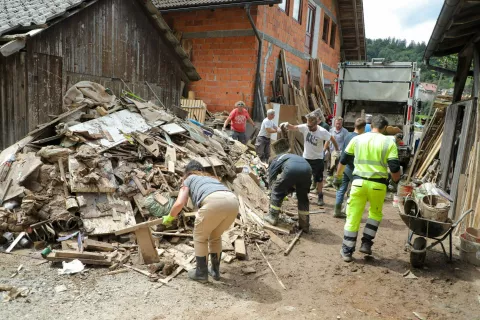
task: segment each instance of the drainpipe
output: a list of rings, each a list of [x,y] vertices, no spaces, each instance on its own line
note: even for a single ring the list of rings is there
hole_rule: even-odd
[[[255,78],[254,93],[254,99],[253,120],[260,122],[265,118],[266,111],[264,105],[264,96],[260,86],[261,86],[261,74],[260,76],[262,53],[262,48],[263,42],[258,30],[256,27],[250,12],[251,6],[249,3],[245,7],[248,18],[259,44],[257,59],[256,72]]]

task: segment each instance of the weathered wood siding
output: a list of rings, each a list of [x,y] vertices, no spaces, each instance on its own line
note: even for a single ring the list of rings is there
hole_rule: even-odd
[[[179,105],[181,80],[188,81],[180,66],[179,61],[173,50],[152,24],[138,3],[132,0],[99,0],[99,1],[50,27],[27,42],[26,50],[6,58],[0,56],[0,150],[17,141],[39,125],[48,121],[54,115],[62,113],[62,99],[67,89],[78,81],[85,80],[95,81],[111,89],[118,96],[124,88],[122,79],[131,91],[146,99],[153,99],[154,95],[145,84],[145,80],[154,88],[155,92],[165,105]]]

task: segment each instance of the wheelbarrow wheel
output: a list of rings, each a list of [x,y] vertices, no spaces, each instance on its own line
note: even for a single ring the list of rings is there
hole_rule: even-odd
[[[410,262],[413,268],[421,268],[424,266],[426,254],[426,250],[427,240],[423,237],[417,237],[414,241],[412,251],[411,249],[410,256]]]

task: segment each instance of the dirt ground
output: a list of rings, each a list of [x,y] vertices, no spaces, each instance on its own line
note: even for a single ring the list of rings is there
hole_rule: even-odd
[[[38,265],[41,260],[39,253],[29,254],[24,251],[13,254],[0,254],[0,283],[28,287],[32,291],[27,297],[0,304],[0,319],[171,319],[396,319],[418,319],[414,312],[424,319],[480,319],[480,269],[458,261],[458,250],[454,263],[448,264],[439,252],[428,252],[425,269],[411,269],[418,279],[404,279],[403,274],[410,269],[408,253],[403,250],[408,229],[400,219],[390,200],[386,201],[384,220],[381,225],[374,247],[374,258],[366,259],[357,251],[354,263],[346,264],[340,258],[339,253],[343,231],[343,220],[334,219],[331,215],[334,191],[326,191],[326,213],[311,215],[311,233],[303,235],[289,256],[285,257],[280,249],[273,243],[263,246],[265,253],[287,289],[283,291],[255,246],[249,246],[248,260],[222,264],[223,281],[204,284],[189,281],[184,272],[166,286],[159,287],[159,283],[149,282],[144,276],[134,272],[105,276],[105,268],[89,268],[82,274],[67,276],[57,275],[58,266],[51,266],[47,263]],[[244,275],[241,270],[247,266],[253,267],[257,273]],[[24,268],[17,277],[10,277],[21,263]],[[56,293],[55,286],[65,285],[68,290]]]

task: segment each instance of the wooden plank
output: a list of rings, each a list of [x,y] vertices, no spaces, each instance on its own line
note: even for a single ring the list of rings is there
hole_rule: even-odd
[[[96,265],[100,265],[111,266],[112,264],[111,260],[107,259],[103,260],[93,259],[78,258],[64,257],[55,257],[55,254],[56,253],[52,252],[46,256],[45,259],[49,261],[56,262],[64,262],[62,261],[69,262],[77,259],[79,260],[84,264]]]
[[[288,246],[288,244],[279,237],[276,234],[269,230],[265,230],[268,235],[270,236],[270,240],[276,244],[280,249],[285,250]]]
[[[159,257],[152,238],[150,230],[148,227],[143,227],[135,231],[136,237],[137,242],[139,246],[139,250],[141,253],[145,264],[150,264],[155,263],[160,261]]]
[[[80,253],[82,252],[66,250],[62,250],[60,251],[52,251],[55,253],[55,257],[58,258],[68,258],[79,259],[100,260],[104,260],[108,258],[105,254],[86,252]]]
[[[85,239],[83,242],[84,250],[90,251],[89,250],[95,251],[110,252],[111,252],[115,250],[114,246],[112,244],[105,242],[98,241],[91,239]]]
[[[162,232],[157,232],[153,231],[152,234],[155,235],[167,236],[184,237],[188,237],[193,238],[194,235],[192,234],[180,233]]]
[[[277,280],[284,290],[288,290],[287,289],[281,280],[266,257],[262,251],[258,243],[256,243],[254,244],[258,247],[257,248],[265,260],[267,264],[276,278]]]
[[[159,218],[154,220],[153,220],[137,224],[133,226],[119,230],[115,232],[115,235],[120,235],[128,233],[133,232],[141,228],[153,226],[160,224],[163,222],[163,218]]]
[[[296,243],[299,239],[303,232],[303,230],[300,230],[297,234],[296,236],[291,242],[288,247],[285,251],[284,254],[285,256],[289,254],[293,248]]]
[[[247,255],[246,247],[245,245],[245,241],[242,239],[237,239],[234,244],[235,250],[235,256],[239,259],[246,259]]]
[[[26,232],[21,232],[17,237],[5,251],[6,253],[10,253],[18,243],[26,234]]]
[[[134,175],[133,174],[132,179],[139,190],[143,196],[147,196],[148,194],[147,190],[145,189],[140,181],[136,175]]]
[[[289,235],[291,233],[290,230],[284,229],[279,227],[273,226],[267,223],[265,223],[263,227],[265,229]]]

